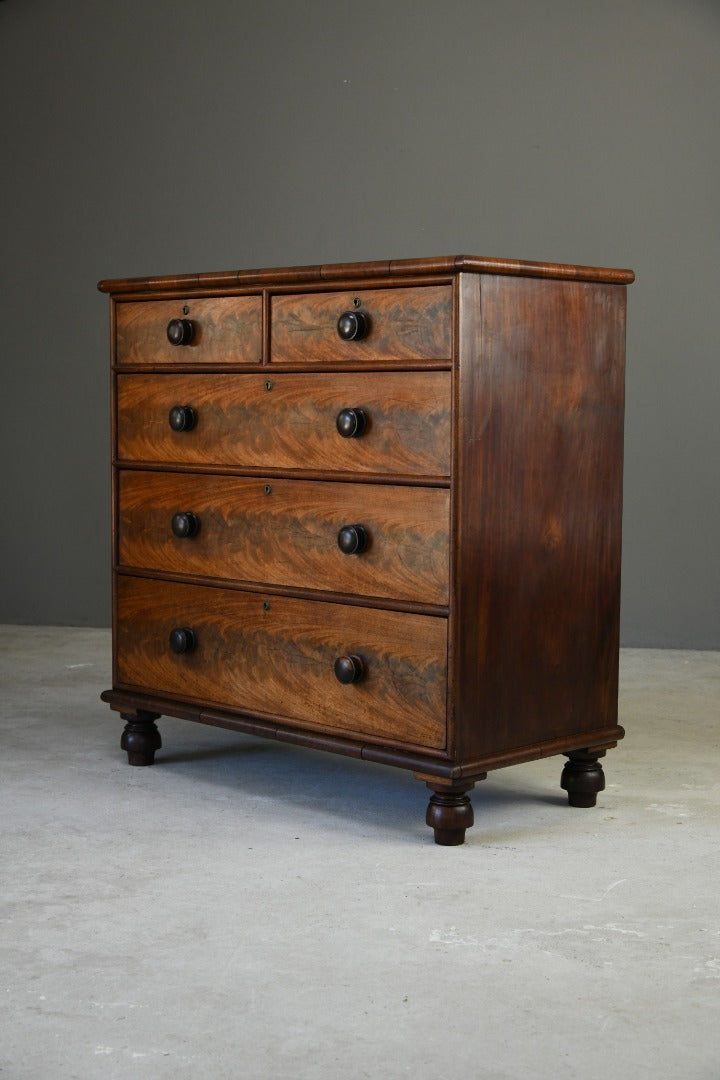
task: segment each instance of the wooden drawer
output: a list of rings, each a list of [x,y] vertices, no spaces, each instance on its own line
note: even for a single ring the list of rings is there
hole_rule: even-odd
[[[121,460],[194,464],[210,466],[230,465],[262,468],[325,470],[416,476],[448,476],[450,469],[450,372],[338,374],[272,373],[272,379],[265,374],[209,375],[134,374],[118,376],[118,455]],[[362,437],[341,438],[335,425],[339,412],[346,409],[362,410],[368,421]],[[195,420],[194,428],[178,432],[170,427],[169,413],[174,406],[191,406]]]
[[[122,576],[118,578],[117,673],[121,686],[274,717],[298,725],[433,750],[443,749],[446,741],[447,626],[446,619],[282,597],[268,597],[194,585],[176,584]],[[361,657],[366,672],[360,681],[344,686],[334,675],[335,660],[347,654]],[[169,636],[174,628],[190,628],[196,637],[194,650],[177,656],[170,648]]]
[[[262,358],[262,302],[259,296],[232,297],[120,302],[116,305],[116,360],[117,364],[259,364]],[[171,320],[188,320],[192,325],[192,339],[188,345],[171,345],[166,332]]]
[[[412,288],[370,289],[348,292],[313,293],[273,296],[271,307],[271,360],[275,362],[329,362],[394,360],[449,360],[452,350],[451,285]],[[368,330],[363,339],[346,341],[338,335],[338,318],[347,311],[361,314],[367,320]]]
[[[449,493],[447,489],[149,472],[121,472],[119,494],[119,553],[120,565],[154,570],[440,604],[448,604],[449,544]],[[346,554],[339,548],[338,532],[346,526],[362,526],[367,544],[360,553]],[[179,513],[194,516],[174,522],[181,535],[184,528],[198,526],[195,535],[178,536],[173,533],[173,517]]]

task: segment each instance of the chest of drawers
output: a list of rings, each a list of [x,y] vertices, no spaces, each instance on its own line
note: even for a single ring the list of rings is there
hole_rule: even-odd
[[[164,714],[410,769],[431,791],[426,820],[440,844],[461,844],[474,817],[468,791],[492,769],[559,753],[567,758],[560,781],[572,806],[592,806],[605,784],[600,759],[624,734],[617,722],[617,691],[626,287],[631,271],[460,257],[102,281],[111,301],[113,420],[113,687],[102,696],[126,721],[121,743],[132,765],[151,765],[162,741],[155,721]]]

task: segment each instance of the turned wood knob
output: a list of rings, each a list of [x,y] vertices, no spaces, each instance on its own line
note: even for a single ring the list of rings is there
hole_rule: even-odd
[[[195,427],[197,419],[197,415],[195,411],[191,406],[187,405],[182,406],[176,405],[171,408],[169,414],[169,424],[172,429],[177,432],[188,431]]]
[[[344,526],[339,530],[337,540],[339,549],[346,555],[360,554],[364,551],[367,545],[367,534],[365,529],[361,524]]]
[[[367,423],[367,417],[364,411],[360,408],[345,408],[338,413],[336,420],[336,425],[338,433],[344,438],[356,438],[362,436],[365,431]]]
[[[192,342],[194,335],[194,325],[191,320],[177,318],[169,321],[167,328],[167,337],[171,345],[176,346],[184,346],[188,345]]]
[[[340,683],[347,685],[360,681],[363,677],[365,673],[365,665],[361,657],[354,655],[347,655],[336,658],[334,665],[334,674]]]
[[[196,644],[196,636],[194,631],[188,627],[176,627],[171,631],[169,639],[171,649],[176,655],[184,654],[194,651]]]
[[[337,331],[340,338],[346,341],[354,341],[359,340],[365,337],[369,330],[369,319],[367,315],[360,311],[347,311],[340,315],[337,324]]]
[[[188,511],[186,512],[178,512],[173,516],[171,524],[172,531],[177,538],[189,538],[194,537],[198,533],[200,526],[200,519],[194,512]]]

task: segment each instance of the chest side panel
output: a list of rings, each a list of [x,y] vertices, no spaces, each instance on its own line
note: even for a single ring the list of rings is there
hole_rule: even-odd
[[[463,756],[471,760],[576,734],[606,731],[616,726],[621,534],[625,310],[624,286],[489,276],[463,282],[461,307],[464,321],[459,370],[457,619],[455,625],[458,730]]]

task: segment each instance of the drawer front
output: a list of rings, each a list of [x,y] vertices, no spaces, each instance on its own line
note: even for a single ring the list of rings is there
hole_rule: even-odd
[[[299,375],[285,372],[272,374],[204,375],[118,375],[118,455],[121,460],[194,464],[214,466],[230,465],[266,468],[325,470],[420,476],[447,476],[450,470],[450,372],[438,372]],[[360,437],[342,437],[337,430],[337,415],[348,408],[366,417],[366,429]],[[192,408],[192,427],[178,432],[170,426],[169,413],[175,406]]]
[[[448,603],[449,547],[449,493],[446,489],[164,473],[138,471],[120,473],[119,554],[121,565],[170,572],[440,604]],[[341,545],[360,548],[357,552],[341,550]]]
[[[452,346],[451,285],[417,287],[273,296],[271,308],[271,360],[275,362],[411,360],[450,360]],[[345,340],[338,334],[338,319],[344,312],[352,312],[365,320],[366,334],[357,340]]]
[[[446,619],[274,596],[264,600],[262,596],[193,585],[181,585],[122,576],[118,578],[117,666],[119,682],[126,687],[279,718],[293,724],[434,750],[443,748],[446,740],[447,626]],[[360,657],[365,673],[357,683],[341,684],[334,674],[335,660],[346,655]],[[170,633],[175,627],[192,630],[195,648],[178,656],[169,646]]]
[[[262,305],[260,296],[118,302],[116,306],[116,358],[118,364],[259,364],[262,358]],[[191,339],[188,344],[172,345],[168,337],[168,325],[182,320],[191,325]]]

